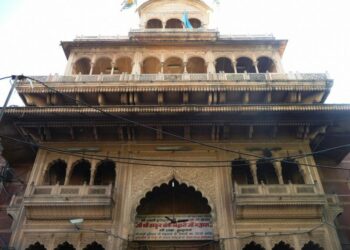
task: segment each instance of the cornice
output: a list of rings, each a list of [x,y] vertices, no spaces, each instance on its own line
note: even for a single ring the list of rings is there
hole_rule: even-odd
[[[5,114],[12,116],[37,115],[51,115],[78,114],[82,113],[91,114],[98,114],[102,111],[108,113],[124,114],[127,113],[150,113],[173,113],[175,114],[184,113],[239,113],[243,112],[250,113],[264,112],[275,113],[282,112],[286,113],[295,112],[316,112],[328,113],[344,111],[349,113],[350,109],[350,104],[304,104],[288,105],[284,104],[282,105],[217,105],[213,106],[207,105],[191,105],[184,106],[180,105],[172,106],[128,106],[96,106],[100,111],[93,108],[86,107],[70,106],[62,107],[64,106],[36,107],[13,107],[6,109]]]

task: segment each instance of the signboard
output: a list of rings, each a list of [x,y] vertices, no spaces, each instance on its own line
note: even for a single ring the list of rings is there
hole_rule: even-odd
[[[157,215],[137,216],[135,222],[135,227],[134,240],[137,241],[192,241],[213,240],[213,235],[212,222],[211,215],[205,214],[198,214],[194,215],[175,215],[175,220],[180,222],[172,223],[167,217],[172,219],[174,215]]]

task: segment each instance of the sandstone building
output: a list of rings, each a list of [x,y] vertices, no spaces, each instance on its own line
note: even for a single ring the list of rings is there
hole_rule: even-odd
[[[129,31],[129,37],[80,37],[72,41],[61,42],[68,61],[64,75],[37,76],[17,79],[17,90],[26,106],[7,108],[1,129],[3,137],[4,156],[17,172],[27,171],[26,185],[11,186],[17,194],[2,201],[4,210],[12,219],[3,219],[3,238],[10,239],[9,246],[19,250],[163,249],[290,250],[332,250],[344,248],[339,240],[335,220],[343,211],[338,196],[327,191],[327,178],[333,171],[320,169],[317,165],[336,166],[349,153],[345,148],[315,157],[313,153],[337,145],[349,143],[350,105],[324,104],[334,82],[325,74],[286,73],[281,62],[288,41],[269,36],[225,36],[209,27],[210,6],[199,0],[150,0],[138,7],[141,28]],[[183,22],[187,17],[192,27],[184,27]],[[348,237],[343,231],[342,242]]]

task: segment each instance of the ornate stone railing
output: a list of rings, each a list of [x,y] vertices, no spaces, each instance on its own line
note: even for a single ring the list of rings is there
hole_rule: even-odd
[[[78,82],[86,83],[93,82],[101,82],[105,83],[120,82],[197,82],[204,81],[235,82],[258,82],[291,81],[303,81],[307,82],[318,81],[325,81],[329,80],[327,74],[319,73],[291,73],[287,74],[283,73],[240,73],[234,74],[236,73],[194,74],[160,74],[143,74],[139,75],[133,74],[103,75],[104,74],[96,75],[77,75],[63,76],[59,75],[39,76],[32,76],[32,78],[45,82],[67,83]]]
[[[54,186],[30,186],[27,193],[26,193],[25,197],[42,196],[73,196],[96,197],[100,196],[104,197],[105,196],[110,197],[112,194],[112,185],[106,186],[89,186],[85,185],[81,186],[64,186],[56,185]]]
[[[291,195],[295,196],[312,195],[316,195],[320,194],[318,190],[316,185],[312,184],[296,185],[292,184],[282,185],[241,185],[235,184],[235,195],[238,196],[272,196]]]
[[[295,185],[291,184],[283,185],[240,185],[234,184],[234,190],[233,205],[236,212],[235,214],[236,218],[242,219],[273,218],[277,219],[290,218],[298,219],[309,218],[321,218],[322,216],[323,207],[326,206],[327,202],[326,196],[319,189],[317,185],[306,184],[304,185]]]
[[[64,219],[75,218],[98,219],[106,219],[110,218],[114,202],[113,201],[113,189],[112,185],[106,186],[90,186],[86,185],[78,186],[62,186],[58,185],[52,186],[38,186],[30,185],[27,189],[24,198],[24,206],[26,210],[26,216],[31,219]]]

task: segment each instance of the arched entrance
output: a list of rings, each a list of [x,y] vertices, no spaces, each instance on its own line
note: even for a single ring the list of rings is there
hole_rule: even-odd
[[[137,213],[135,221],[134,234],[134,241],[129,244],[129,249],[136,249],[140,250],[145,249],[154,250],[152,249],[169,250],[179,249],[188,250],[214,250],[219,249],[219,244],[214,241],[213,225],[211,213],[212,209],[209,205],[207,199],[198,191],[195,188],[179,182],[173,178],[171,181],[154,188],[141,199],[139,205],[136,210]]]

